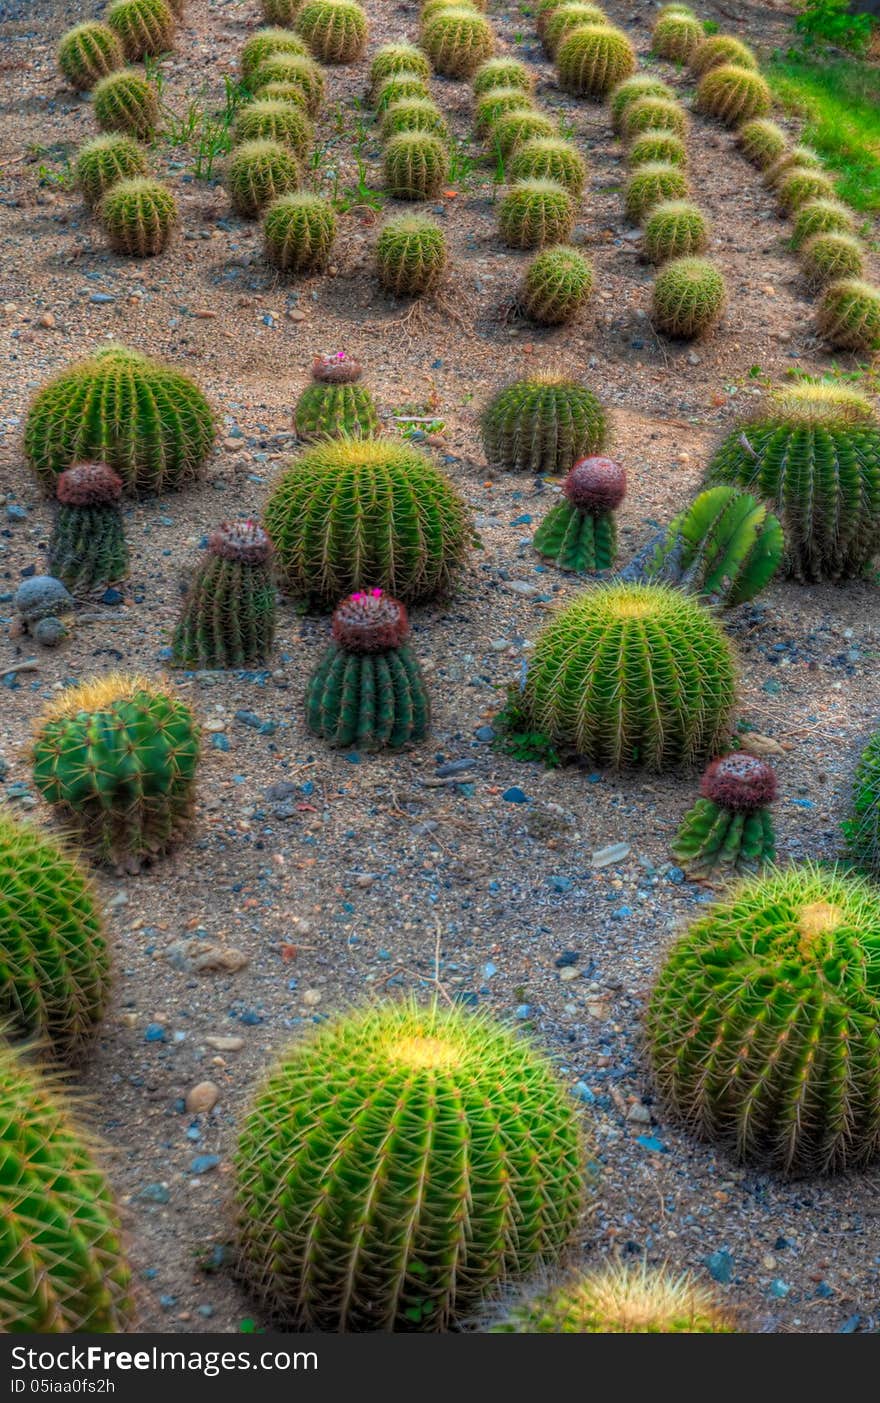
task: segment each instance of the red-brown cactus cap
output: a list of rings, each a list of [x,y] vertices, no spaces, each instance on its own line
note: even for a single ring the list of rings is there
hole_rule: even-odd
[[[365,654],[387,651],[398,647],[409,637],[410,627],[405,606],[379,588],[354,593],[340,603],[333,615],[332,622],[333,637],[340,646],[350,652]]]
[[[214,555],[229,560],[249,565],[257,565],[265,563],[271,551],[271,543],[267,534],[259,524],[249,519],[244,521],[234,522],[223,522],[209,535],[208,550]]]
[[[584,511],[597,514],[614,511],[621,504],[626,492],[626,471],[620,464],[606,457],[597,456],[579,459],[571,469],[563,486],[564,494],[573,505]]]
[[[56,488],[57,500],[64,505],[84,507],[112,504],[120,499],[123,485],[120,477],[108,465],[101,463],[80,463],[62,472],[57,479]]]
[[[774,770],[768,763],[744,752],[734,752],[711,763],[702,777],[700,787],[701,795],[719,806],[733,811],[744,812],[754,811],[773,802],[777,794],[777,782]]]
[[[333,384],[355,383],[361,376],[361,365],[344,351],[329,354],[316,356],[313,361],[312,370],[313,377],[317,382]]]

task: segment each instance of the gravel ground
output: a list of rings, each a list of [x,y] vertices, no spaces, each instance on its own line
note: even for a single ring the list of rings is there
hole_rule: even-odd
[[[731,306],[717,335],[695,349],[658,343],[645,317],[651,280],[621,215],[621,161],[603,109],[565,99],[555,87],[527,14],[492,5],[497,34],[538,69],[540,104],[570,122],[592,168],[577,237],[597,266],[597,295],[580,324],[550,333],[506,322],[500,310],[516,288],[524,256],[503,251],[494,228],[492,171],[479,163],[438,206],[454,254],[446,302],[413,318],[378,292],[370,269],[376,214],[353,197],[329,276],[286,284],[261,263],[258,230],[232,216],[221,184],[192,179],[192,153],[160,143],[153,157],[181,200],[184,230],[163,257],[143,264],[111,256],[77,196],[58,183],[66,156],[95,129],[88,104],[59,86],[52,46],[64,27],[101,9],[92,3],[0,2],[1,68],[12,81],[1,109],[0,302],[2,317],[0,477],[7,504],[0,540],[0,615],[23,573],[43,570],[51,517],[21,459],[21,425],[30,393],[57,369],[112,336],[175,361],[199,379],[223,414],[224,428],[204,485],[126,510],[133,570],[118,603],[91,602],[62,650],[39,653],[36,671],[3,676],[3,668],[30,656],[26,639],[0,638],[0,674],[9,690],[0,723],[6,798],[22,813],[34,808],[25,749],[30,721],[59,684],[114,666],[157,672],[203,532],[224,517],[258,512],[291,444],[291,409],[314,353],[343,346],[360,359],[385,415],[435,412],[446,428],[431,445],[472,506],[484,542],[454,599],[416,613],[415,646],[426,667],[436,713],[431,743],[401,758],[335,755],[314,747],[302,719],[303,686],[326,637],[326,622],[283,606],[274,672],[177,678],[209,729],[194,835],[177,853],[137,880],[99,879],[118,965],[114,1004],[81,1077],[89,1119],[112,1147],[111,1174],[125,1211],[145,1330],[233,1331],[257,1314],[228,1273],[230,1161],[243,1109],[273,1054],[303,1026],[366,996],[434,985],[529,1025],[555,1057],[593,1126],[602,1182],[582,1246],[584,1261],[631,1254],[710,1274],[749,1330],[845,1331],[877,1329],[880,1178],[787,1184],[742,1170],[666,1122],[654,1106],[639,1045],[641,1011],[650,982],[675,932],[712,897],[669,865],[668,844],[694,792],[694,777],[638,778],[519,764],[492,751],[490,721],[551,607],[576,587],[535,563],[528,539],[553,495],[531,479],[488,480],[476,430],[477,408],[501,381],[548,367],[583,375],[613,411],[615,451],[629,470],[630,492],[620,516],[624,559],[695,492],[711,445],[757,392],[749,368],[776,379],[795,366],[814,372],[831,366],[812,335],[812,310],[767,194],[725,134],[696,120],[691,140],[694,192],[715,219],[714,253],[728,278]],[[782,582],[728,621],[742,664],[741,718],[780,746],[777,826],[782,857],[835,854],[854,758],[876,721],[877,600],[870,585],[803,589]],[[194,97],[213,106],[259,13],[256,0],[190,0],[178,54],[165,67],[165,100],[180,114]],[[363,63],[330,73],[321,169],[354,186]],[[759,43],[785,42],[782,10],[749,3],[746,21],[708,3],[702,12]],[[372,45],[415,30],[415,5],[371,0]],[[607,9],[647,54],[651,7],[608,0]],[[436,81],[437,98],[464,138],[471,105],[466,85]],[[185,1111],[186,1092],[208,1078],[220,1094],[208,1116]],[[377,145],[369,124],[361,144],[368,185],[378,187]],[[595,866],[591,854],[616,842],[627,846],[617,864]]]

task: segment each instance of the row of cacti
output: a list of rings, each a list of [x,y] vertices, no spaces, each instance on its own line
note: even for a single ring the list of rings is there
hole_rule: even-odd
[[[137,63],[148,57],[155,57],[173,49],[176,27],[183,9],[164,0],[113,0],[102,22],[88,21],[78,24],[64,34],[59,43],[57,55],[59,68],[67,82],[77,91],[86,92],[96,88],[102,80],[124,68],[127,63]]]

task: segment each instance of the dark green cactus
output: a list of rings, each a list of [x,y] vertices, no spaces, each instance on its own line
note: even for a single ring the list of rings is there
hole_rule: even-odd
[[[868,400],[857,391],[844,387],[807,383],[778,391],[754,420],[741,423],[723,442],[708,465],[707,482],[738,484],[771,503],[780,517],[785,537],[785,572],[802,581],[839,580],[862,575],[880,545],[880,426]]]
[[[79,1056],[101,1019],[110,992],[109,957],[97,900],[80,868],[58,847],[32,827],[12,821],[0,814],[0,1011],[6,1034],[45,1038],[55,1055],[65,1060]]]
[[[870,739],[857,764],[853,784],[850,817],[842,824],[849,854],[857,865],[874,878],[880,875],[880,730]]]
[[[880,1003],[876,975],[880,959],[880,894],[867,880],[805,864],[749,880],[690,927],[673,948],[650,997],[647,1032],[656,1083],[667,1105],[701,1136],[730,1149],[740,1161],[790,1174],[828,1174],[871,1164],[880,1152]]]
[[[58,507],[49,555],[51,573],[66,584],[72,592],[86,591],[123,579],[128,571],[129,556],[119,502],[122,491],[122,481],[116,473],[104,464],[80,464],[61,473],[57,479],[56,492]]]
[[[452,1007],[388,1004],[320,1027],[306,1043],[290,1050],[261,1090],[240,1137],[236,1166],[241,1270],[272,1314],[293,1326],[328,1331],[441,1331],[469,1317],[503,1282],[522,1279],[564,1253],[579,1223],[584,1193],[584,1145],[576,1113],[550,1067],[524,1040],[479,1014]]]
[[[584,386],[560,376],[539,376],[532,379],[515,382],[499,391],[485,408],[481,421],[483,446],[490,469],[497,471],[515,471],[550,474],[567,473],[579,458],[598,453],[605,444],[607,433],[607,416],[597,396]]]
[[[225,522],[210,534],[205,558],[197,571],[173,637],[172,656],[175,667],[210,669],[258,668],[264,666],[272,652],[276,618],[275,589],[270,560],[270,543],[264,530],[251,520],[233,523]]]
[[[429,704],[421,669],[408,644],[410,630],[405,607],[378,588],[352,594],[337,607],[332,620],[333,641],[309,680],[306,696],[306,717],[310,729],[333,746],[366,750],[393,749],[424,739],[429,726]]]
[[[294,426],[299,439],[369,436],[379,432],[379,416],[372,396],[367,388],[359,384],[361,368],[357,361],[341,352],[315,357],[312,369],[313,381],[300,396],[294,411]]]
[[[614,512],[623,500],[626,489],[626,474],[621,466],[608,458],[592,457],[582,459],[573,466],[563,485],[564,500],[552,508],[536,532],[533,541],[534,548],[542,555],[554,561],[559,568],[581,574],[610,569],[616,557],[617,533]]]
[[[135,140],[121,133],[106,133],[86,142],[77,154],[75,165],[75,176],[77,185],[89,205],[97,207],[107,191],[119,181],[147,174],[147,155]]]
[[[199,756],[199,729],[187,705],[141,679],[120,674],[110,674],[64,691],[40,718],[33,751],[33,775],[36,788],[55,809],[87,853],[97,861],[122,871],[137,872],[145,861],[168,850],[186,827],[191,816],[195,774]]]
[[[58,63],[64,77],[73,88],[79,91],[89,91],[99,79],[122,67],[125,61],[122,45],[113,30],[104,24],[90,21],[76,25],[63,36],[58,47]]]
[[[505,1310],[498,1321],[488,1327],[487,1333],[560,1334],[702,1334],[735,1332],[731,1321],[705,1285],[688,1275],[676,1276],[664,1269],[612,1265],[518,1301]]]
[[[129,494],[137,497],[171,490],[199,477],[214,442],[215,426],[212,412],[200,389],[184,375],[123,346],[112,345],[63,372],[36,394],[28,414],[24,445],[26,455],[42,485],[54,494],[57,474],[80,461],[100,461],[115,469]]]
[[[448,255],[444,231],[433,221],[421,215],[404,215],[389,220],[381,229],[376,246],[376,261],[379,280],[384,289],[398,296],[420,296],[437,288],[441,281],[447,265]]]
[[[383,163],[385,188],[392,197],[404,200],[427,200],[437,197],[448,176],[449,166],[449,150],[438,137],[428,132],[402,131],[391,137],[385,146]]]
[[[75,1122],[65,1094],[8,1047],[0,1045],[0,1158],[4,1167],[0,1195],[4,1229],[0,1245],[0,1331],[4,1334],[80,1334],[122,1332],[133,1328],[133,1304],[130,1293],[131,1272],[124,1257],[119,1216],[107,1182],[88,1137]]]
[[[701,780],[700,797],[686,815],[671,849],[673,856],[690,876],[705,877],[720,873],[724,875],[754,873],[775,860],[775,835],[769,807],[777,795],[776,776],[770,764],[744,752],[735,752],[711,763]]]

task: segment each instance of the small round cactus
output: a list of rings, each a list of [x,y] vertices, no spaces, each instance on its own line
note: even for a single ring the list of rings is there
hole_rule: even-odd
[[[631,170],[645,165],[658,163],[676,166],[683,169],[688,165],[687,149],[681,138],[671,131],[661,129],[647,132],[636,137],[626,151],[626,161]]]
[[[535,533],[533,544],[538,553],[551,560],[561,569],[580,574],[611,569],[617,554],[617,531],[614,513],[623,500],[626,492],[626,473],[621,465],[603,456],[580,459],[571,469],[563,486],[563,500],[551,509]]]
[[[503,1282],[523,1279],[567,1250],[583,1206],[584,1143],[577,1115],[549,1065],[526,1041],[482,1015],[460,1008],[394,1002],[319,1026],[310,1039],[289,1051],[259,1093],[244,1125],[235,1165],[242,1271],[273,1315],[298,1328],[332,1331],[443,1331],[468,1318]]]
[[[594,271],[587,259],[576,249],[561,244],[546,249],[536,255],[526,269],[520,299],[524,312],[533,320],[544,325],[560,325],[571,321],[588,301],[594,287]]]
[[[880,875],[880,731],[872,736],[860,757],[854,774],[850,816],[843,825],[848,854],[856,864],[875,879]]]
[[[554,181],[564,187],[575,202],[579,203],[586,185],[587,173],[586,163],[575,145],[558,137],[537,137],[528,140],[516,148],[510,162],[509,172],[512,183],[528,179],[538,179]]]
[[[423,46],[435,70],[441,75],[452,78],[469,78],[493,52],[495,41],[492,26],[482,14],[466,8],[456,6],[436,13],[425,26],[422,39]]]
[[[0,1047],[0,1154],[4,1168],[0,1200],[5,1225],[0,1258],[0,1331],[5,1335],[103,1334],[134,1329],[134,1309],[130,1291],[131,1273],[123,1254],[122,1231],[113,1197],[88,1135],[76,1124],[64,1094],[9,1047]]]
[[[558,139],[558,131],[553,121],[542,113],[530,108],[520,106],[499,116],[493,124],[491,132],[491,148],[507,160],[527,142],[536,139]]]
[[[415,99],[430,100],[430,93],[425,81],[418,73],[401,72],[384,79],[377,92],[375,103],[378,114],[382,113],[389,107],[399,101]]]
[[[761,75],[754,70],[729,64],[710,69],[700,81],[697,91],[696,103],[699,110],[728,126],[735,127],[752,118],[766,116],[773,104],[769,87]]]
[[[541,36],[544,48],[548,56],[552,59],[564,39],[573,29],[587,25],[607,25],[607,21],[599,7],[576,0],[565,0],[565,3],[555,7],[542,27]]]
[[[502,238],[509,247],[531,249],[567,241],[574,226],[576,215],[574,203],[566,188],[553,181],[538,179],[525,179],[510,187],[500,202],[498,217]]]
[[[880,1065],[877,1031],[880,1007],[874,975],[880,941],[880,900],[875,887],[861,878],[805,864],[751,879],[694,923],[674,946],[652,991],[647,1014],[647,1033],[656,1084],[667,1105],[702,1137],[728,1148],[743,1162],[793,1175],[830,1174],[871,1164],[880,1152],[880,1106],[876,1094]]]
[[[811,238],[820,233],[838,233],[854,235],[856,231],[856,223],[852,211],[841,202],[835,199],[818,199],[806,202],[795,213],[793,222],[792,247],[798,250]]]
[[[394,749],[424,739],[429,726],[430,708],[421,670],[408,645],[410,629],[405,607],[379,588],[355,592],[340,603],[332,617],[333,640],[309,680],[306,696],[306,717],[310,730],[333,746],[366,750]]]
[[[250,36],[243,45],[240,58],[240,67],[243,80],[247,83],[257,74],[261,66],[270,56],[278,54],[291,54],[301,56],[308,56],[308,45],[288,28],[263,28]]]
[[[367,15],[357,0],[307,0],[297,12],[295,22],[296,30],[305,40],[316,59],[326,64],[349,64],[362,56],[366,48],[368,33]]]
[[[439,226],[428,218],[416,215],[405,215],[389,220],[382,228],[376,245],[376,259],[379,281],[386,290],[397,296],[418,296],[434,290],[441,281],[447,265],[447,250],[445,234]]]
[[[156,88],[139,73],[130,69],[123,69],[107,76],[99,81],[94,90],[93,99],[94,114],[100,128],[108,132],[121,132],[146,141],[152,140],[158,123],[159,112]]]
[[[560,611],[538,636],[526,679],[524,705],[534,727],[597,766],[640,767],[657,770],[703,762],[724,746],[735,698],[735,665],[726,637],[707,609],[675,588],[658,585],[609,583],[597,586]]]
[[[634,169],[627,180],[625,190],[625,208],[627,219],[633,224],[641,223],[649,212],[658,204],[672,200],[681,200],[689,194],[689,186],[686,174],[677,166],[661,162],[653,162]]]
[[[33,776],[36,789],[55,810],[91,858],[122,872],[137,872],[145,862],[167,851],[187,828],[191,817],[194,783],[199,754],[199,729],[187,705],[141,678],[109,673],[88,683],[66,689],[39,719],[33,750]]]
[[[312,124],[305,112],[295,104],[270,98],[261,98],[241,108],[236,117],[234,128],[234,139],[237,144],[257,140],[272,140],[290,148],[300,160],[305,159],[313,143],[314,135]]]
[[[99,214],[113,250],[118,253],[139,257],[153,256],[162,252],[166,246],[178,219],[177,203],[172,192],[158,181],[143,176],[114,183],[104,197],[99,208]]]
[[[704,252],[708,245],[710,231],[707,219],[697,206],[687,201],[665,201],[655,205],[648,213],[643,223],[643,252],[648,260],[657,264],[684,257],[690,257]]]
[[[823,159],[811,148],[800,144],[787,149],[770,164],[764,173],[764,183],[772,189],[778,190],[786,175],[794,168],[801,168],[809,170],[823,170]]]
[[[821,334],[834,348],[848,350],[865,355],[872,355],[880,349],[880,288],[868,282],[853,278],[844,278],[830,284],[824,294],[818,310],[818,323]]]
[[[320,442],[306,450],[280,479],[266,507],[265,525],[275,548],[278,568],[293,595],[332,605],[350,591],[380,586],[410,604],[447,592],[465,559],[470,532],[466,509],[456,491],[425,455],[409,444],[382,437]]]
[[[98,205],[105,194],[116,182],[147,174],[147,155],[135,140],[121,133],[106,133],[86,142],[78,153],[75,162],[75,175],[76,183],[87,203],[92,206]]]
[[[766,118],[754,118],[744,123],[738,130],[736,140],[742,153],[748,161],[762,171],[768,171],[787,149],[787,139],[785,133],[776,123]]]
[[[288,27],[293,24],[298,10],[302,4],[302,0],[261,0],[261,5],[263,17],[267,25]]]
[[[426,200],[436,198],[448,177],[449,169],[449,149],[435,136],[428,132],[404,131],[393,136],[385,145],[383,165],[385,190],[394,198],[405,200]]]
[[[58,65],[65,79],[76,91],[89,91],[99,79],[123,67],[125,58],[121,42],[113,30],[104,24],[96,22],[87,22],[76,25],[63,36],[58,47]]]
[[[335,212],[327,200],[310,192],[301,191],[281,196],[269,205],[264,216],[263,229],[265,254],[268,262],[283,272],[321,271],[326,267],[337,231],[337,220]]]
[[[170,50],[173,46],[176,25],[174,15],[165,0],[115,0],[107,12],[107,24],[118,37],[123,47],[126,59],[130,62],[139,62],[147,56],[155,56]]]
[[[50,570],[73,592],[93,589],[123,579],[128,569],[128,551],[119,503],[122,492],[122,480],[112,469],[101,463],[81,463],[62,472],[56,482],[57,515],[49,552]]]
[[[801,251],[802,270],[807,283],[815,290],[837,279],[860,279],[864,271],[864,258],[863,247],[859,240],[848,234],[834,233],[820,234],[814,236],[805,243]]]
[[[547,24],[556,10],[564,4],[569,3],[569,0],[539,0],[534,10],[535,26],[539,37],[543,37]],[[607,18],[603,15],[592,22],[607,22]]]
[[[449,138],[448,125],[436,104],[429,98],[411,98],[400,100],[389,105],[385,110],[380,125],[381,139],[386,142],[399,132],[408,131],[429,132],[445,143]]]
[[[606,442],[607,418],[601,403],[593,392],[572,380],[557,376],[540,376],[533,379],[518,381],[501,389],[486,406],[481,419],[482,442],[490,470],[555,474],[568,471],[576,460],[599,452]]]
[[[694,16],[675,12],[664,15],[658,19],[652,34],[652,50],[658,57],[684,64],[691,62],[705,38],[702,26]]]
[[[271,546],[265,531],[251,520],[223,523],[209,535],[206,556],[196,573],[173,637],[172,658],[177,667],[208,669],[256,668],[264,666],[271,655],[275,629],[275,587],[270,564]]]
[[[726,285],[722,274],[709,260],[693,257],[684,257],[670,260],[658,273],[654,283],[651,319],[656,329],[667,336],[682,339],[695,339],[708,334],[721,318],[726,302]]]
[[[731,65],[755,71],[758,67],[757,60],[752,50],[745,44],[732,36],[720,34],[707,38],[694,55],[691,64],[694,74],[700,77],[717,67]]]
[[[806,203],[820,199],[829,200],[834,198],[835,190],[832,179],[822,171],[800,166],[793,166],[783,175],[777,188],[777,196],[780,210],[789,215],[795,213]]]
[[[298,189],[300,181],[300,169],[292,152],[278,142],[263,139],[244,142],[233,150],[228,164],[226,182],[234,209],[244,218],[257,219],[276,198]]]
[[[621,134],[626,142],[630,143],[639,136],[654,131],[664,131],[673,133],[684,141],[688,128],[688,117],[683,108],[676,102],[668,98],[653,96],[643,96],[625,106],[621,119]]]
[[[372,393],[360,383],[361,365],[343,352],[336,353],[317,357],[313,363],[313,380],[300,396],[294,409],[294,429],[301,440],[366,436],[377,434],[381,425]]]
[[[533,110],[530,106],[530,97],[519,87],[495,87],[476,100],[474,119],[474,127],[477,134],[485,138],[489,133],[497,120],[509,112],[523,112]]]
[[[630,1333],[660,1334],[667,1333],[709,1334],[735,1332],[734,1324],[706,1287],[688,1274],[676,1276],[666,1269],[613,1265],[511,1304],[489,1328],[488,1333],[612,1335]]]
[[[299,87],[304,97],[308,114],[313,118],[319,113],[325,98],[325,80],[321,67],[313,58],[289,52],[270,53],[260,64],[250,81],[256,97],[271,96],[268,90],[278,84]]]
[[[3,967],[0,1006],[6,1036],[45,1038],[54,1056],[67,1061],[79,1057],[100,1022],[109,996],[110,972],[108,952],[97,901],[82,871],[58,846],[31,827],[0,816],[0,860],[3,870],[3,920],[0,953]]]
[[[534,78],[527,66],[518,60],[505,56],[485,60],[474,73],[472,86],[475,99],[483,96],[495,88],[518,88],[529,96],[534,89]]]
[[[624,113],[629,106],[645,97],[655,97],[674,102],[675,95],[672,89],[663,81],[643,73],[638,73],[623,80],[612,90],[609,101],[613,128],[617,133],[621,130]]]
[[[776,774],[767,762],[743,752],[735,752],[711,763],[700,781],[700,797],[685,816],[671,849],[672,855],[689,876],[702,878],[722,873],[726,876],[754,873],[775,860],[775,835],[769,807],[777,795]]]
[[[556,59],[559,84],[564,91],[574,95],[602,99],[618,84],[634,72],[636,65],[636,56],[630,41],[623,32],[609,25],[584,25],[568,33],[557,51]]]
[[[424,53],[413,44],[393,42],[383,46],[374,54],[369,71],[369,96],[372,104],[386,79],[401,73],[408,73],[421,78],[427,85],[431,76],[431,67]]]

